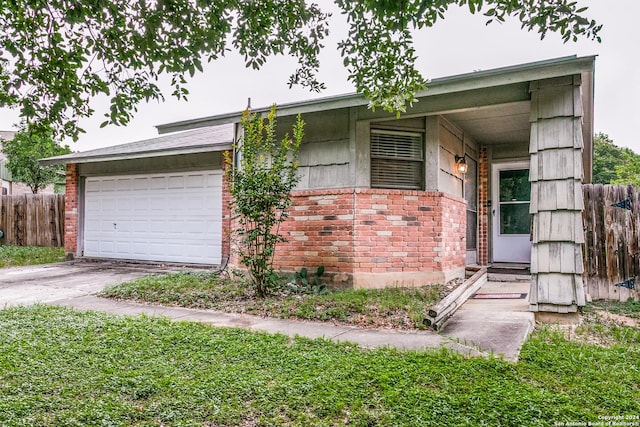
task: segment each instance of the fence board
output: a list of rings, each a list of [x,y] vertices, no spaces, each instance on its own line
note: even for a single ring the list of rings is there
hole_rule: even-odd
[[[0,245],[11,245],[22,246],[26,245],[41,246],[62,246],[64,239],[64,195],[49,194],[45,195],[34,195],[29,194],[14,196],[0,196],[0,229],[5,234],[0,240]]]
[[[587,292],[593,299],[604,299],[624,301],[630,298],[638,299],[640,282],[635,284],[635,290],[619,285],[631,279],[637,280],[640,273],[640,203],[639,190],[632,186],[584,185],[583,190],[585,205],[583,213],[585,232],[585,243],[583,252],[585,269],[584,276]],[[631,209],[611,205],[628,199]]]

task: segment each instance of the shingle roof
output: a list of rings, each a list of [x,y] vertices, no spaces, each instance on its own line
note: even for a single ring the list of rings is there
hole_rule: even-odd
[[[211,126],[134,142],[112,146],[60,156],[41,159],[40,161],[43,165],[66,163],[86,163],[102,161],[140,158],[204,152],[223,151],[231,148],[234,140],[234,124],[229,124],[215,126]]]

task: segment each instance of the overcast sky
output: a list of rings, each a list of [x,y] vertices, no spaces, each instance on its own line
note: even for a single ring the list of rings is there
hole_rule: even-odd
[[[640,14],[640,0],[578,0],[581,5],[589,6],[588,16],[604,25],[601,35],[602,43],[585,40],[563,44],[559,35],[549,34],[542,42],[536,33],[528,33],[520,29],[520,24],[514,19],[503,24],[494,23],[485,27],[486,18],[481,15],[470,15],[467,9],[453,8],[434,28],[421,30],[415,34],[419,69],[426,78],[435,78],[571,55],[585,56],[597,54],[595,80],[595,130],[609,135],[617,145],[629,147],[640,154],[640,140],[637,129],[640,122],[640,36],[635,28]],[[165,103],[141,104],[135,118],[127,127],[109,127],[100,129],[98,125],[104,120],[102,114],[108,109],[105,102],[95,102],[95,117],[80,122],[86,132],[77,143],[70,143],[72,150],[80,151],[155,137],[157,132],[153,125],[243,110],[247,104],[247,98],[251,97],[253,108],[326,96],[353,92],[335,45],[347,32],[342,15],[336,14],[332,19],[332,34],[321,57],[320,79],[326,83],[328,89],[318,95],[299,88],[289,89],[287,85],[288,76],[295,69],[295,62],[288,58],[273,57],[260,72],[246,69],[240,56],[231,52],[226,58],[207,65],[203,74],[192,79],[188,87],[191,93],[188,102],[177,102],[168,96]],[[19,119],[16,111],[0,110],[0,130],[10,130]],[[333,9],[332,1],[316,0],[321,6]]]

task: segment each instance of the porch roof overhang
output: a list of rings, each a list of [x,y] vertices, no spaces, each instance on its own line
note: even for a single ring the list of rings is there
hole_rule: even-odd
[[[463,74],[431,80],[428,84],[428,89],[417,93],[416,97],[428,103],[431,98],[462,92],[477,92],[480,96],[471,103],[479,107],[486,98],[482,93],[502,86],[508,92],[496,99],[494,104],[521,101],[528,98],[528,83],[537,80],[580,74],[593,74],[595,56],[578,57],[574,55],[559,58]],[[278,116],[284,116],[361,106],[359,118],[374,119],[383,117],[389,113],[378,111],[374,112],[367,108],[369,101],[360,94],[349,94],[278,105]],[[163,134],[208,126],[239,122],[242,112],[229,113],[157,125],[158,133]],[[431,108],[416,105],[408,111],[407,116],[424,112],[416,110],[437,110],[435,106]],[[269,111],[270,106],[251,110],[257,113]],[[508,93],[509,89],[512,93],[519,92],[518,96],[509,98]]]

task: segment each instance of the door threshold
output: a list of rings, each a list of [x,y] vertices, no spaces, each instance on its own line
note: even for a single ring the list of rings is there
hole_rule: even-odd
[[[487,270],[490,281],[498,281],[502,282],[507,281],[527,281],[531,279],[530,264],[526,263],[492,263]]]

